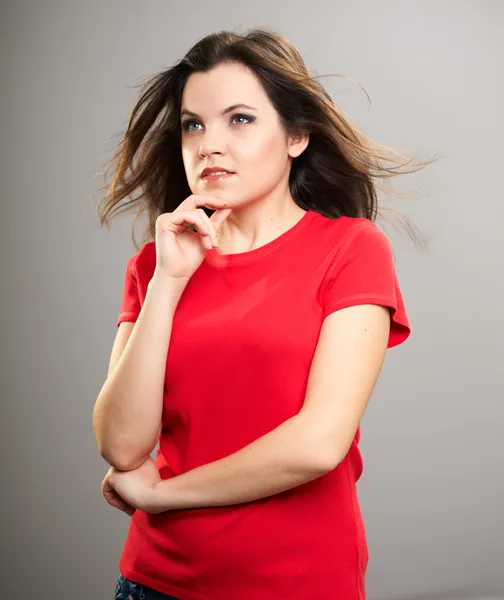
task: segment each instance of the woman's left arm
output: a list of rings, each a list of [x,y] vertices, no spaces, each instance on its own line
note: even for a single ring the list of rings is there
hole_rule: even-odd
[[[256,500],[293,488],[317,478],[335,468],[346,456],[379,376],[386,353],[390,328],[390,311],[387,307],[375,304],[363,304],[342,309],[328,315],[323,323],[310,371],[304,404],[300,412],[267,434],[230,456],[196,468],[173,478],[159,481],[153,486],[148,511],[154,513],[177,509],[230,505]]]

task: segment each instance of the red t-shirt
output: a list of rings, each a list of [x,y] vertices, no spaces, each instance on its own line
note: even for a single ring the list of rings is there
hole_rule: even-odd
[[[371,221],[361,218],[330,218],[309,210],[295,226],[269,243],[246,253],[222,255],[211,249],[185,289],[175,312],[167,360],[162,430],[156,461],[163,480],[232,454],[272,430],[300,411],[322,322],[327,314],[350,305],[369,303],[390,306],[392,320],[389,347],[402,343],[410,333],[388,237]],[[363,470],[359,447],[360,427],[346,457],[335,469],[317,479],[287,491],[255,501],[231,506],[175,510],[152,516],[138,509],[132,518],[119,569],[126,578],[184,600],[363,600],[365,596],[365,573],[368,560],[366,537],[355,486]],[[118,321],[136,321],[156,264],[155,242],[148,242],[128,261],[123,299]]]

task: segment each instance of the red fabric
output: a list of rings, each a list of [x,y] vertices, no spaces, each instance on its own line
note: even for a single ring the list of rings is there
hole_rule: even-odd
[[[402,343],[411,333],[396,275],[390,243],[382,231],[369,220],[343,217],[333,220],[309,210],[295,226],[267,245],[241,254],[221,255],[212,249],[190,280],[176,308],[167,360],[162,434],[156,460],[163,480],[232,454],[298,413],[303,403],[310,366],[324,317],[341,308],[366,302],[390,307],[392,320],[389,347]],[[126,578],[184,600],[363,600],[365,596],[365,575],[368,559],[366,536],[355,485],[362,472],[362,460],[358,447],[360,428],[345,459],[330,473],[291,490],[253,502],[232,506],[169,511],[155,516],[137,510],[132,520],[119,567]],[[155,266],[155,244],[149,241],[128,263],[123,299],[118,322],[136,320]]]

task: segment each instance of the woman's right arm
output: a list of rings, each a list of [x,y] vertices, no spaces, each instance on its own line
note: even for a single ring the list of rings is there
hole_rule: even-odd
[[[156,271],[149,284],[145,300],[137,320],[133,327],[129,324],[122,328],[120,324],[112,352],[108,376],[97,398],[92,417],[93,429],[101,456],[112,466],[120,470],[136,469],[149,455],[158,441],[161,428],[165,371],[173,318],[177,305],[187,283],[187,279],[170,278],[161,272]]]
[[[154,274],[149,283],[145,299],[134,327],[129,332],[123,328],[117,334],[110,362],[109,374],[97,398],[93,412],[93,429],[101,456],[112,466],[119,470],[133,470],[142,464],[155,447],[161,430],[166,363],[171,334],[173,318],[179,300],[189,280],[202,263],[207,250],[217,245],[217,235],[223,223],[231,211],[224,200],[209,196],[190,195],[173,212],[163,213],[157,217],[155,238],[156,264]],[[208,217],[202,207],[214,209],[213,217]],[[187,230],[192,225],[196,231]]]

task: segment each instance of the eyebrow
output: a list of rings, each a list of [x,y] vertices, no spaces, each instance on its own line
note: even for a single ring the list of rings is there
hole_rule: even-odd
[[[257,109],[248,105],[242,103],[238,103],[228,107],[227,108],[223,110],[221,114],[224,115],[238,108],[244,108],[253,110],[257,110]],[[189,109],[183,109],[181,112],[180,116],[187,115],[194,117],[199,117],[199,115],[198,114],[188,110]]]

